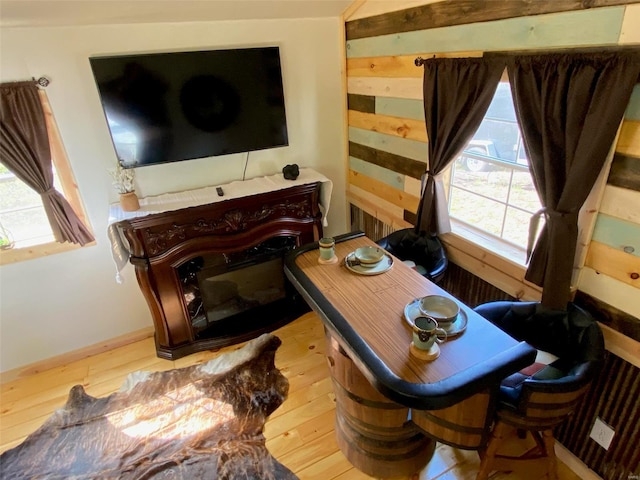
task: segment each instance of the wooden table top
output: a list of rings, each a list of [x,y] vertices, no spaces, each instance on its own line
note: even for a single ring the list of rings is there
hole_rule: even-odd
[[[349,270],[344,264],[345,257],[359,247],[376,244],[360,233],[336,238],[336,254],[339,260],[336,264],[319,264],[317,244],[311,244],[290,253],[285,260],[285,272],[296,288],[319,315],[331,333],[376,388],[395,401],[416,408],[434,409],[447,407],[473,394],[492,386],[497,387],[501,379],[532,363],[535,357],[535,350],[524,342],[518,342],[394,256],[392,269],[378,275],[360,275]],[[417,298],[434,294],[443,295],[455,300],[468,318],[467,330],[440,345],[440,356],[434,361],[421,360],[410,354],[409,347],[412,340],[412,332],[404,317],[405,306]]]

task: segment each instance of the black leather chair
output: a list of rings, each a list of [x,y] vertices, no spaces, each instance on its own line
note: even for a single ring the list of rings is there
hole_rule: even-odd
[[[434,235],[420,234],[415,232],[413,228],[405,228],[395,232],[375,242],[380,246],[398,258],[403,261],[410,260],[415,262],[418,271],[424,276],[435,283],[439,282],[443,277],[448,266],[448,262],[445,249],[438,237]]]
[[[553,427],[563,422],[573,411],[587,391],[601,364],[604,356],[604,342],[602,333],[597,323],[589,313],[570,302],[566,311],[548,310],[537,302],[509,302],[499,301],[476,306],[475,311],[518,340],[525,341],[540,351],[552,354],[558,359],[547,365],[535,364],[503,380],[501,385],[494,426],[487,447],[481,454],[481,462],[477,479],[484,480],[492,470],[513,471],[519,463],[543,462],[549,478],[557,478],[557,468],[554,448]],[[536,443],[536,448],[521,457],[499,455],[498,452],[510,428],[531,433]]]

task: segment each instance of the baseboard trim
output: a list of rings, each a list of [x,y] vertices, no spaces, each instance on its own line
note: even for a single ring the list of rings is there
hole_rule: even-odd
[[[32,375],[98,354],[154,336],[154,327],[145,327],[145,328],[132,332],[101,342],[40,361],[21,367],[0,373],[0,384],[3,384]]]
[[[562,462],[579,477],[583,480],[604,480],[597,473],[592,470],[568,449],[558,442],[555,442],[555,448],[554,448],[557,458]]]

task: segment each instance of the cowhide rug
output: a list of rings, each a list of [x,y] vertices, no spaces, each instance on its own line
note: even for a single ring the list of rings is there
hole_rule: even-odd
[[[282,342],[276,336],[265,334],[236,351],[222,355],[204,364],[157,373],[139,372],[131,374],[119,391],[102,399],[88,396],[80,384],[72,388],[66,405],[57,411],[35,432],[19,445],[0,456],[0,474],[3,479],[142,479],[184,480],[205,479],[243,479],[286,480],[299,478],[270,455],[266,448],[263,430],[266,419],[285,399],[288,391],[288,381],[274,365],[275,352]]]

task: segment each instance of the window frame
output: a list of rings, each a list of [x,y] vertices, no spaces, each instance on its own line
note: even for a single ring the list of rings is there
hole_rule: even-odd
[[[534,211],[530,211],[521,206],[510,202],[508,195],[506,199],[495,198],[470,190],[459,185],[453,184],[452,173],[456,165],[457,159],[447,167],[448,173],[445,186],[450,221],[461,225],[461,228],[475,231],[474,236],[487,237],[487,241],[494,239],[496,243],[500,244],[498,249],[504,252],[507,257],[526,267],[526,247],[517,244],[496,234],[489,232],[455,217],[451,213],[451,209],[452,205],[450,191],[454,188],[492,201],[503,206],[504,210],[501,222],[501,231],[504,232],[507,216],[507,209],[511,208],[531,216],[542,206],[538,206]],[[522,172],[529,172],[527,166],[498,159],[494,157],[487,157],[483,155],[479,155],[472,153],[464,152],[462,153],[472,157],[485,158],[492,164],[511,169],[509,184],[509,190],[513,190],[513,173],[517,171]]]
[[[50,146],[52,161],[65,197],[80,219],[93,235],[93,230],[90,223],[75,180],[49,101],[44,89],[39,88],[38,93],[43,109]],[[15,247],[5,250],[0,250],[0,265],[4,265],[42,257],[86,247],[96,245],[95,240],[83,246],[69,242],[61,243],[54,241],[23,247]]]

